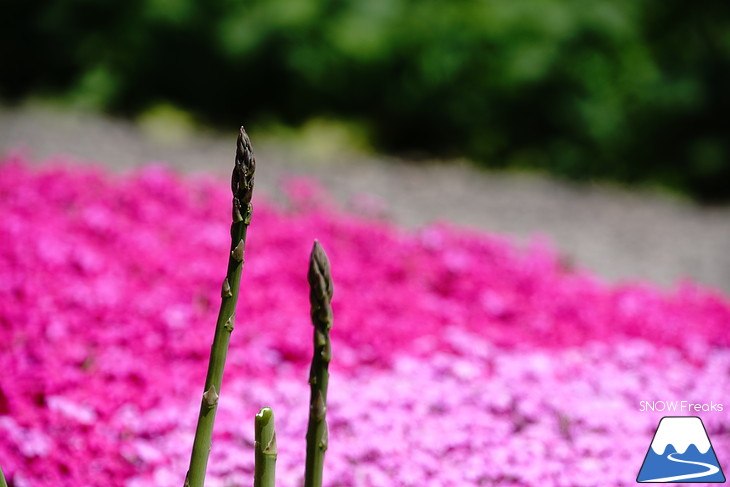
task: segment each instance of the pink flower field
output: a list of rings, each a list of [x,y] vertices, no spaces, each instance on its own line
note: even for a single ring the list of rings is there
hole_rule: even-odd
[[[730,466],[730,405],[726,402],[730,373],[730,300],[720,293],[688,282],[669,292],[647,283],[610,284],[586,271],[566,269],[558,253],[538,239],[524,247],[507,238],[441,224],[415,231],[337,209],[317,187],[302,181],[289,185],[290,205],[277,205],[255,193],[235,329],[225,373],[208,472],[208,487],[237,487],[253,485],[253,415],[264,405],[275,409],[279,452],[277,474],[279,486],[298,487],[303,477],[309,390],[306,377],[312,348],[306,270],[312,240],[318,238],[330,257],[335,288],[329,409],[330,443],[324,468],[327,486],[633,486],[662,412],[640,411],[640,401],[681,401],[724,404],[725,411],[675,412],[702,417],[721,465]],[[124,175],[54,160],[32,167],[22,155],[8,155],[0,166],[0,464],[13,487],[57,487],[61,486],[180,487],[187,467],[229,251],[230,183],[203,175],[182,176],[155,165]]]

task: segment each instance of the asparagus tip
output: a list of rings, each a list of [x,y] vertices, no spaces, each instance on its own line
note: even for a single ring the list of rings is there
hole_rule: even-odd
[[[315,238],[310,257],[310,263],[308,277],[309,282],[312,289],[323,294],[327,301],[331,300],[333,293],[333,287],[330,272],[330,262],[321,244]]]
[[[273,418],[273,410],[268,407],[264,407],[256,414],[255,419],[257,427],[263,427],[267,425]]]
[[[243,126],[241,126],[237,142],[237,147],[235,159],[235,166],[232,178],[232,190],[234,197],[238,199],[242,209],[246,209],[251,200],[254,181],[255,165],[255,159],[252,145],[250,139]]]
[[[261,438],[256,438],[256,441],[261,442],[266,441],[265,445],[261,445],[262,449],[262,453],[270,455],[277,455],[276,433],[273,429],[273,410],[268,407],[263,407],[255,417],[255,429],[257,432],[261,432]],[[270,425],[272,429],[270,438],[263,438],[264,434],[265,429]]]

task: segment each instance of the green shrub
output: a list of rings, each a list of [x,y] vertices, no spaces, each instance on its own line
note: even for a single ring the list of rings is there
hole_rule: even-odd
[[[730,76],[730,3],[712,0],[696,4],[676,1],[614,0],[587,3],[576,0],[450,0],[370,0],[366,1],[254,0],[249,1],[135,0],[124,2],[96,2],[89,0],[59,0],[42,5],[11,0],[0,26],[6,39],[0,48],[6,67],[0,75],[0,94],[9,99],[37,93],[64,94],[99,108],[132,114],[159,102],[178,105],[220,125],[244,118],[297,125],[315,116],[356,120],[368,127],[376,146],[386,151],[468,156],[488,166],[542,168],[572,179],[603,179],[666,186],[709,200],[730,198],[730,144],[728,116]]]

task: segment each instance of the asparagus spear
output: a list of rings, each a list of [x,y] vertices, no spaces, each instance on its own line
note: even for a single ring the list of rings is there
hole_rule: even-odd
[[[275,467],[277,456],[277,447],[273,412],[271,408],[265,407],[255,416],[255,462],[254,487],[275,487]]]
[[[213,428],[224,367],[231,333],[234,327],[234,319],[244,258],[244,252],[247,229],[251,219],[252,211],[251,199],[254,181],[255,161],[250,139],[242,126],[237,141],[237,148],[232,176],[233,210],[232,209],[231,246],[226,277],[223,282],[221,295],[222,300],[217,320],[204,389],[191,457],[189,469],[186,475],[184,487],[203,487],[210,449]]]
[[[7,487],[6,479],[5,478],[2,470],[0,467],[0,487]]]
[[[311,320],[314,327],[314,350],[309,379],[311,393],[308,428],[306,437],[307,441],[307,448],[304,487],[321,487],[322,483],[324,459],[325,452],[328,446],[328,433],[326,419],[326,405],[329,376],[328,368],[331,357],[331,347],[329,333],[332,323],[332,314],[331,301],[333,293],[333,287],[330,272],[330,265],[326,255],[320,244],[315,240],[310,257],[308,280],[310,287]]]

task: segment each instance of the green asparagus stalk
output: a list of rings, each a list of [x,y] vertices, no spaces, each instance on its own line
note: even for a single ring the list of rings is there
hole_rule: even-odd
[[[309,379],[311,393],[308,428],[306,437],[307,446],[304,487],[322,487],[324,457],[328,444],[328,432],[326,420],[326,406],[329,377],[328,367],[331,360],[331,346],[329,332],[333,321],[331,303],[333,288],[329,261],[320,244],[315,240],[310,257],[308,276],[310,291],[311,319],[314,326],[314,350]]]
[[[237,148],[232,178],[233,208],[232,212],[231,245],[226,277],[223,282],[221,296],[222,300],[217,320],[204,389],[191,457],[189,469],[186,475],[184,487],[203,487],[210,449],[213,428],[227,352],[231,333],[234,327],[234,319],[244,258],[244,253],[247,229],[251,219],[252,211],[251,199],[254,181],[255,160],[250,140],[242,126],[237,141]]]
[[[255,460],[254,487],[275,487],[275,467],[277,456],[277,447],[273,412],[271,408],[265,407],[255,416]]]
[[[6,478],[5,480],[4,474],[1,468],[0,469],[0,487],[7,487]]]

